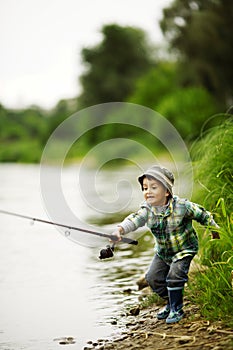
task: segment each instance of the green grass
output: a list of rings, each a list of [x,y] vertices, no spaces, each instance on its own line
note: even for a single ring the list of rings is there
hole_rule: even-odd
[[[200,199],[203,201],[203,205],[211,210],[216,210],[216,215],[222,217],[226,217],[227,214],[232,216],[233,206],[233,193],[232,189],[233,175],[233,164],[232,160],[233,148],[233,118],[229,117],[227,121],[219,126],[208,131],[204,137],[195,143],[191,150],[191,154],[194,161],[195,187],[198,191],[194,198]]]
[[[225,261],[213,263],[205,272],[197,272],[194,278],[190,284],[189,282],[189,287],[187,291],[188,298],[195,303],[199,304],[201,307],[201,312],[203,316],[209,320],[216,321],[220,321],[229,327],[233,327],[233,292],[231,284],[231,275],[233,259],[233,255]]]
[[[143,309],[155,304],[156,305],[161,305],[161,306],[165,303],[164,299],[161,298],[156,294],[151,291],[151,294],[147,295],[144,299],[142,299],[140,303],[140,307]]]
[[[211,240],[209,228],[205,234],[202,230],[198,230],[200,247],[199,251],[199,255],[201,263],[209,267],[203,272],[197,272],[194,279],[190,284],[188,293],[191,300],[200,305],[203,316],[210,320],[219,320],[225,323],[229,326],[233,326],[233,291],[231,283],[231,275],[233,268],[233,192],[232,188],[233,178],[233,164],[232,160],[233,148],[233,120],[230,116],[227,121],[220,126],[212,129],[200,140],[195,144],[192,150],[192,156],[194,160],[195,185],[196,191],[193,196],[193,200],[204,205],[206,209],[211,211],[220,227],[219,232],[220,236],[220,240]]]

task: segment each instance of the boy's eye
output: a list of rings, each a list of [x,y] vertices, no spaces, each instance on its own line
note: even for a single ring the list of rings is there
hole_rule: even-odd
[[[157,186],[153,186],[152,189],[152,190],[156,190],[157,188]],[[149,188],[145,187],[144,186],[143,191],[147,191],[148,189]]]

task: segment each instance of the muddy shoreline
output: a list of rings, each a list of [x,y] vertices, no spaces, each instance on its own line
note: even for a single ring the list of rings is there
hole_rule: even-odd
[[[137,349],[152,350],[160,350],[181,349],[188,350],[192,349],[199,350],[233,350],[233,332],[230,328],[225,327],[219,322],[211,322],[204,319],[201,315],[199,307],[192,304],[186,299],[184,305],[185,317],[177,324],[167,325],[164,320],[157,321],[156,314],[162,305],[154,305],[142,310],[139,305],[126,315],[123,316],[123,320],[119,320],[119,333],[110,339],[105,339],[89,340],[83,348],[83,350],[95,349],[104,350],[133,350]],[[120,324],[124,323],[124,326]]]

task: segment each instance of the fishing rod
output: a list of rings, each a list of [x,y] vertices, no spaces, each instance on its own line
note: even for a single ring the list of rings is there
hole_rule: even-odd
[[[117,237],[116,236],[98,232],[90,230],[72,226],[67,225],[50,221],[37,218],[25,215],[20,214],[13,212],[2,210],[0,210],[0,213],[25,219],[31,220],[36,222],[40,222],[52,225],[66,228],[70,230],[75,230],[91,234],[110,239],[111,240],[116,242],[117,241]],[[138,244],[138,241],[126,237],[122,237],[120,242],[136,245]],[[112,249],[112,248],[114,247],[109,248]]]

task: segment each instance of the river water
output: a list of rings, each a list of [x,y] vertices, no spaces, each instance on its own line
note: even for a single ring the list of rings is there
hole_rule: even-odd
[[[60,348],[59,339],[63,337],[75,337],[75,345],[66,345],[67,349],[71,348],[81,350],[88,340],[111,336],[117,332],[117,326],[113,323],[119,323],[120,316],[129,307],[137,303],[139,295],[137,288],[136,281],[146,270],[153,254],[153,242],[149,235],[136,234],[136,239],[139,238],[139,246],[133,246],[122,244],[117,248],[113,259],[99,260],[98,256],[100,248],[99,244],[91,247],[75,243],[64,236],[53,226],[28,220],[6,215],[0,214],[0,245],[1,249],[0,260],[0,350],[27,350],[56,349]],[[48,220],[41,196],[40,179],[40,169],[38,165],[2,164],[0,168],[0,209]],[[102,214],[93,212],[93,206],[89,207],[82,198],[77,196],[73,190],[72,179],[73,175],[76,170],[75,166],[68,166],[64,172],[64,182],[67,187],[67,195],[71,204],[78,208],[84,221],[98,222]],[[112,190],[111,182],[105,179],[114,179],[115,173],[107,169],[103,176],[105,180],[101,187],[101,196],[109,196]],[[132,185],[136,187],[132,199],[126,210],[136,209],[142,198],[135,180]],[[125,172],[125,178],[133,179],[139,174],[134,170],[120,170]],[[106,223],[99,226],[110,233],[115,224]],[[107,239],[102,239],[102,249],[108,243]],[[126,293],[127,289],[131,289],[131,293]]]

